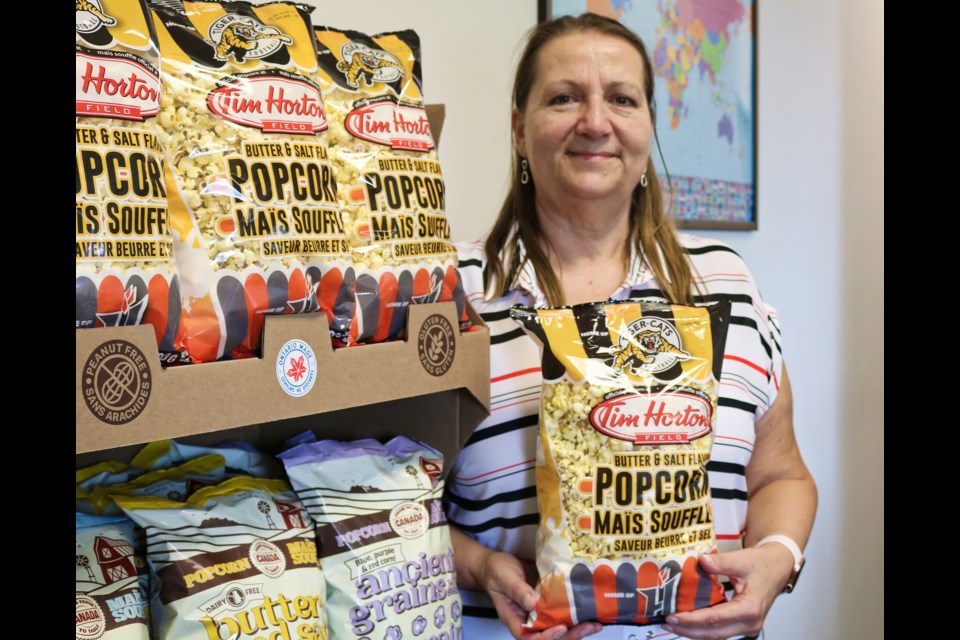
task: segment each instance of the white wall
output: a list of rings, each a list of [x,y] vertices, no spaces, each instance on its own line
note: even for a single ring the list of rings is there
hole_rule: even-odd
[[[789,370],[794,387],[798,440],[820,488],[821,503],[808,552],[809,562],[796,592],[778,600],[767,621],[768,640],[883,638],[883,0],[807,0],[803,2],[768,2],[759,7],[759,101],[758,232],[703,232],[729,242],[747,259],[767,299],[779,309]],[[455,240],[477,237],[489,226],[502,198],[509,155],[509,83],[523,32],[537,21],[535,0],[365,0],[359,12],[356,3],[315,2],[315,22],[373,32],[412,27],[422,36],[426,101],[446,103],[448,112],[439,150],[448,193],[448,211]]]

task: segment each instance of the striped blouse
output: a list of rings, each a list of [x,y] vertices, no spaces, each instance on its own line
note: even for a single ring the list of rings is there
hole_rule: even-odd
[[[491,414],[477,428],[453,464],[447,480],[448,515],[450,522],[488,547],[512,553],[525,562],[534,563],[536,530],[539,521],[534,472],[541,381],[539,348],[509,316],[509,308],[515,304],[546,306],[545,296],[537,287],[533,268],[528,262],[508,294],[494,300],[484,300],[485,260],[482,241],[458,243],[459,266],[467,299],[489,327],[491,340]],[[717,426],[708,470],[719,551],[741,548],[747,509],[745,470],[754,444],[754,422],[770,407],[777,394],[782,365],[779,329],[775,310],[764,303],[752,277],[740,256],[723,242],[680,233],[681,243],[691,258],[695,278],[706,295],[694,297],[697,302],[728,300],[733,306],[721,376]],[[464,590],[464,640],[484,640],[511,636],[496,620],[496,614],[486,594]],[[634,256],[627,279],[611,299],[641,296],[663,298],[656,281],[639,256]],[[673,638],[659,627],[610,627],[592,638]]]

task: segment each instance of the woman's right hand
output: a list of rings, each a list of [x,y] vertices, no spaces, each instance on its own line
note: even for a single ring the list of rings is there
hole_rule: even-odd
[[[581,623],[569,629],[565,626],[558,625],[540,632],[532,633],[521,633],[521,625],[526,622],[529,612],[533,610],[539,596],[530,583],[535,577],[535,571],[528,577],[523,564],[514,556],[508,553],[488,550],[479,563],[475,576],[481,587],[486,590],[495,606],[499,619],[516,639],[529,640],[577,640],[600,631],[602,627],[601,623],[593,622]]]

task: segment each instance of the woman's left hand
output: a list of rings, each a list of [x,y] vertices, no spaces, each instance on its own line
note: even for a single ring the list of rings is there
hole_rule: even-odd
[[[708,608],[669,615],[663,628],[680,636],[703,640],[719,640],[739,635],[757,636],[763,626],[765,618],[774,600],[783,589],[792,571],[794,559],[788,549],[778,544],[769,544],[756,548],[748,548],[730,552],[700,556],[699,561],[700,568],[710,575],[723,575],[728,577],[734,587],[734,595],[731,600]]]

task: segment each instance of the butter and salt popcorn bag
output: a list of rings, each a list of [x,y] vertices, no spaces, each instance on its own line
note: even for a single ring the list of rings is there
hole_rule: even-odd
[[[445,186],[432,133],[426,115],[422,90],[419,37],[412,29],[370,36],[356,31],[317,27],[318,58],[326,108],[330,124],[328,135],[330,156],[335,170],[338,193],[355,269],[355,313],[346,344],[374,343],[405,337],[407,308],[410,304],[455,301],[462,330],[470,326],[465,310],[465,299],[446,213]]]
[[[183,318],[178,342],[187,361],[200,362],[256,355],[265,315],[326,311],[333,335],[345,335],[352,316],[352,285],[345,231],[337,202],[336,186],[326,146],[327,123],[317,73],[316,51],[309,14],[312,7],[290,2],[183,2],[159,0],[152,7],[162,57],[164,88],[157,120],[167,161],[166,182],[170,196],[171,220],[182,287]]]
[[[512,307],[511,314],[541,346],[543,383],[536,468],[537,495],[541,516],[536,547],[540,598],[523,629],[536,632],[554,625],[596,621],[606,624],[657,624],[671,613],[709,607],[726,599],[719,581],[698,569],[698,555],[717,552],[707,469],[715,430],[719,380],[730,310],[729,302],[715,303],[703,308],[644,301],[581,304],[562,308]]]
[[[147,599],[138,578],[139,572],[146,570],[143,559],[134,550],[133,522],[124,516],[98,516],[77,512],[76,517],[76,637],[103,640],[149,640]]]
[[[81,499],[78,494],[77,510],[93,513],[113,515],[121,512],[113,500],[118,495],[153,495],[178,500],[185,500],[194,492],[202,487],[219,483],[229,477],[224,456],[216,453],[211,453],[194,458],[174,467],[163,468],[145,472],[127,481],[110,484],[101,484],[91,487],[85,499]]]
[[[442,453],[428,446],[400,435],[383,445],[371,438],[347,443],[327,440],[303,443],[279,454],[291,483],[316,523],[320,562],[328,585],[330,640],[461,639],[461,605],[456,583],[449,529],[442,506]]]
[[[161,100],[160,55],[149,12],[143,0],[78,0],[76,6],[76,328],[84,328],[152,324],[161,353],[173,354],[180,313],[180,295],[169,220],[163,156],[154,123]]]
[[[287,482],[241,476],[198,490],[185,502],[173,501],[157,496],[117,496],[121,509],[148,532],[147,558],[157,589],[152,602],[152,637],[157,640],[259,640],[268,639],[327,640],[324,578],[317,561],[314,525]]]

